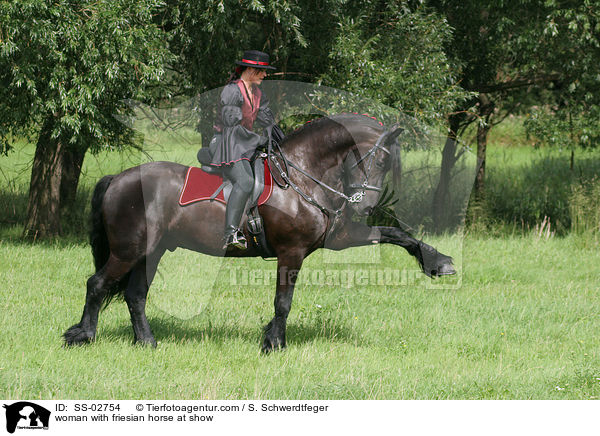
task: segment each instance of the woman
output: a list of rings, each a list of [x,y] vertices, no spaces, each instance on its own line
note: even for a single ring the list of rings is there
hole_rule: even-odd
[[[215,126],[217,142],[210,165],[222,167],[223,175],[232,182],[232,190],[227,203],[224,238],[225,242],[224,249],[232,247],[247,249],[246,240],[239,228],[244,208],[253,188],[253,172],[249,161],[255,152],[257,147],[266,143],[267,138],[254,132],[255,126],[266,127],[274,124],[274,117],[268,106],[268,101],[258,87],[267,74],[267,70],[276,69],[269,65],[269,55],[259,51],[245,51],[241,61],[235,61],[238,66],[221,93],[221,106]]]

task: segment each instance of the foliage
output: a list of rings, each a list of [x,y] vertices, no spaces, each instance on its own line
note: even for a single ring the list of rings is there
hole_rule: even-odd
[[[256,48],[269,52],[282,77],[321,83],[349,91],[366,111],[387,121],[400,111],[426,123],[437,122],[464,110],[473,110],[474,95],[488,94],[497,111],[493,115],[530,112],[526,127],[537,142],[555,144],[561,147],[595,147],[600,139],[599,76],[597,72],[599,53],[600,0],[560,2],[554,0],[456,1],[440,0],[388,2],[377,0],[203,0],[197,4],[175,0],[72,0],[55,3],[39,0],[0,2],[0,151],[4,152],[23,135],[33,138],[50,117],[52,137],[76,149],[117,148],[134,142],[133,133],[113,117],[114,113],[129,110],[120,103],[125,98],[157,102],[162,97],[183,97],[222,85],[243,49]],[[349,106],[343,94],[338,102],[322,109],[328,114]],[[528,222],[540,219],[537,198],[532,200],[537,213],[526,213]],[[455,149],[446,159],[452,164],[458,153]],[[416,123],[409,126],[421,133],[426,131]],[[305,120],[300,117],[288,120],[290,125]],[[560,218],[566,230],[569,220]],[[413,134],[416,143],[423,137]]]
[[[166,7],[158,18],[162,26],[172,34],[170,49],[177,56],[171,67],[177,81],[174,85],[174,93],[191,95],[224,85],[235,66],[234,61],[238,60],[244,50],[255,49],[266,51],[271,55],[271,63],[280,69],[283,60],[290,55],[289,47],[306,47],[306,42],[300,28],[301,24],[299,17],[300,6],[297,2],[285,0],[203,0],[199,2],[191,2],[176,0],[166,0]]]
[[[573,185],[570,197],[569,208],[571,219],[571,229],[573,233],[586,235],[591,239],[599,240],[600,236],[600,208],[597,201],[600,197],[600,178],[597,176],[580,184]]]
[[[589,147],[597,147],[600,143],[600,96],[597,91],[600,86],[600,76],[597,68],[600,57],[600,1],[585,0],[565,7],[553,1],[547,3],[550,7],[541,39],[549,46],[548,66],[561,73],[561,79],[555,82],[551,93],[546,93],[540,101],[548,106],[548,110],[540,109],[534,110],[526,126],[530,135],[545,143],[572,148],[576,146]]]
[[[592,147],[597,147],[600,142],[600,106],[592,106],[589,111],[573,113],[569,110],[560,110],[553,111],[546,108],[534,108],[530,114],[528,114],[524,124],[529,135],[536,139],[538,145],[545,144],[570,149],[577,147],[587,148]]]
[[[579,118],[580,125],[587,124],[586,129],[598,132],[598,111],[593,109],[599,104],[597,90],[600,83],[597,67],[600,57],[600,2],[596,0],[586,0],[582,2],[560,2],[553,0],[475,1],[456,2],[443,0],[432,0],[428,3],[446,16],[454,31],[445,48],[449,56],[462,67],[460,78],[465,89],[492,94],[491,99],[501,111],[508,113],[525,113],[532,106],[553,105],[549,115],[557,115],[557,121]]]
[[[21,2],[0,2],[0,136],[3,152],[8,149],[13,138],[23,134],[36,135],[38,126],[52,118],[52,137],[73,147],[83,149],[119,146],[132,141],[131,132],[112,116],[127,109],[121,101],[126,98],[148,99],[157,93],[151,88],[159,84],[164,75],[166,62],[172,58],[167,49],[166,34],[152,22],[153,13],[164,5],[158,0],[105,0],[95,1],[73,0],[53,3],[41,0],[29,0]]]
[[[515,146],[509,149],[495,148],[490,149],[490,160],[488,170],[488,183],[485,198],[477,204],[469,205],[470,227],[472,231],[494,232],[499,235],[510,233],[523,234],[533,229],[547,217],[552,228],[561,236],[574,232],[579,232],[578,227],[597,231],[597,225],[593,211],[600,210],[600,197],[596,196],[594,188],[600,169],[600,165],[597,151],[588,151],[577,149],[580,156],[573,171],[570,170],[569,150],[561,151],[557,149]],[[475,217],[482,221],[477,224]]]
[[[339,30],[329,56],[328,70],[320,77],[320,82],[326,85],[338,87],[362,97],[367,97],[426,122],[438,122],[454,109],[458,101],[462,101],[469,95],[457,85],[455,70],[443,50],[444,43],[450,38],[451,31],[444,18],[421,7],[410,10],[407,4],[365,1],[338,21]]]

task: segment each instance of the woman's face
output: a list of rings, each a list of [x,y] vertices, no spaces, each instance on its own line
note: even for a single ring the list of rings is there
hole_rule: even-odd
[[[267,73],[266,69],[254,68],[250,67],[249,69],[248,67],[248,77],[247,81],[254,85],[258,85],[257,86],[261,84],[263,79],[267,76]]]

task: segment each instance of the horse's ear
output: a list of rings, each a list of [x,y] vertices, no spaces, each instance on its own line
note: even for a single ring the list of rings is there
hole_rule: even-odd
[[[389,146],[393,145],[395,142],[397,138],[404,130],[403,128],[399,127],[399,125],[398,124],[394,124],[389,130],[385,139],[385,144]]]

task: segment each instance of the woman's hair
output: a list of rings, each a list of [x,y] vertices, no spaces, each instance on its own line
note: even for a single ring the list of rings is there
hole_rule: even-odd
[[[229,78],[226,83],[226,85],[240,78],[242,73],[247,67],[241,66],[242,65],[238,66],[237,66],[234,71],[230,74]]]

